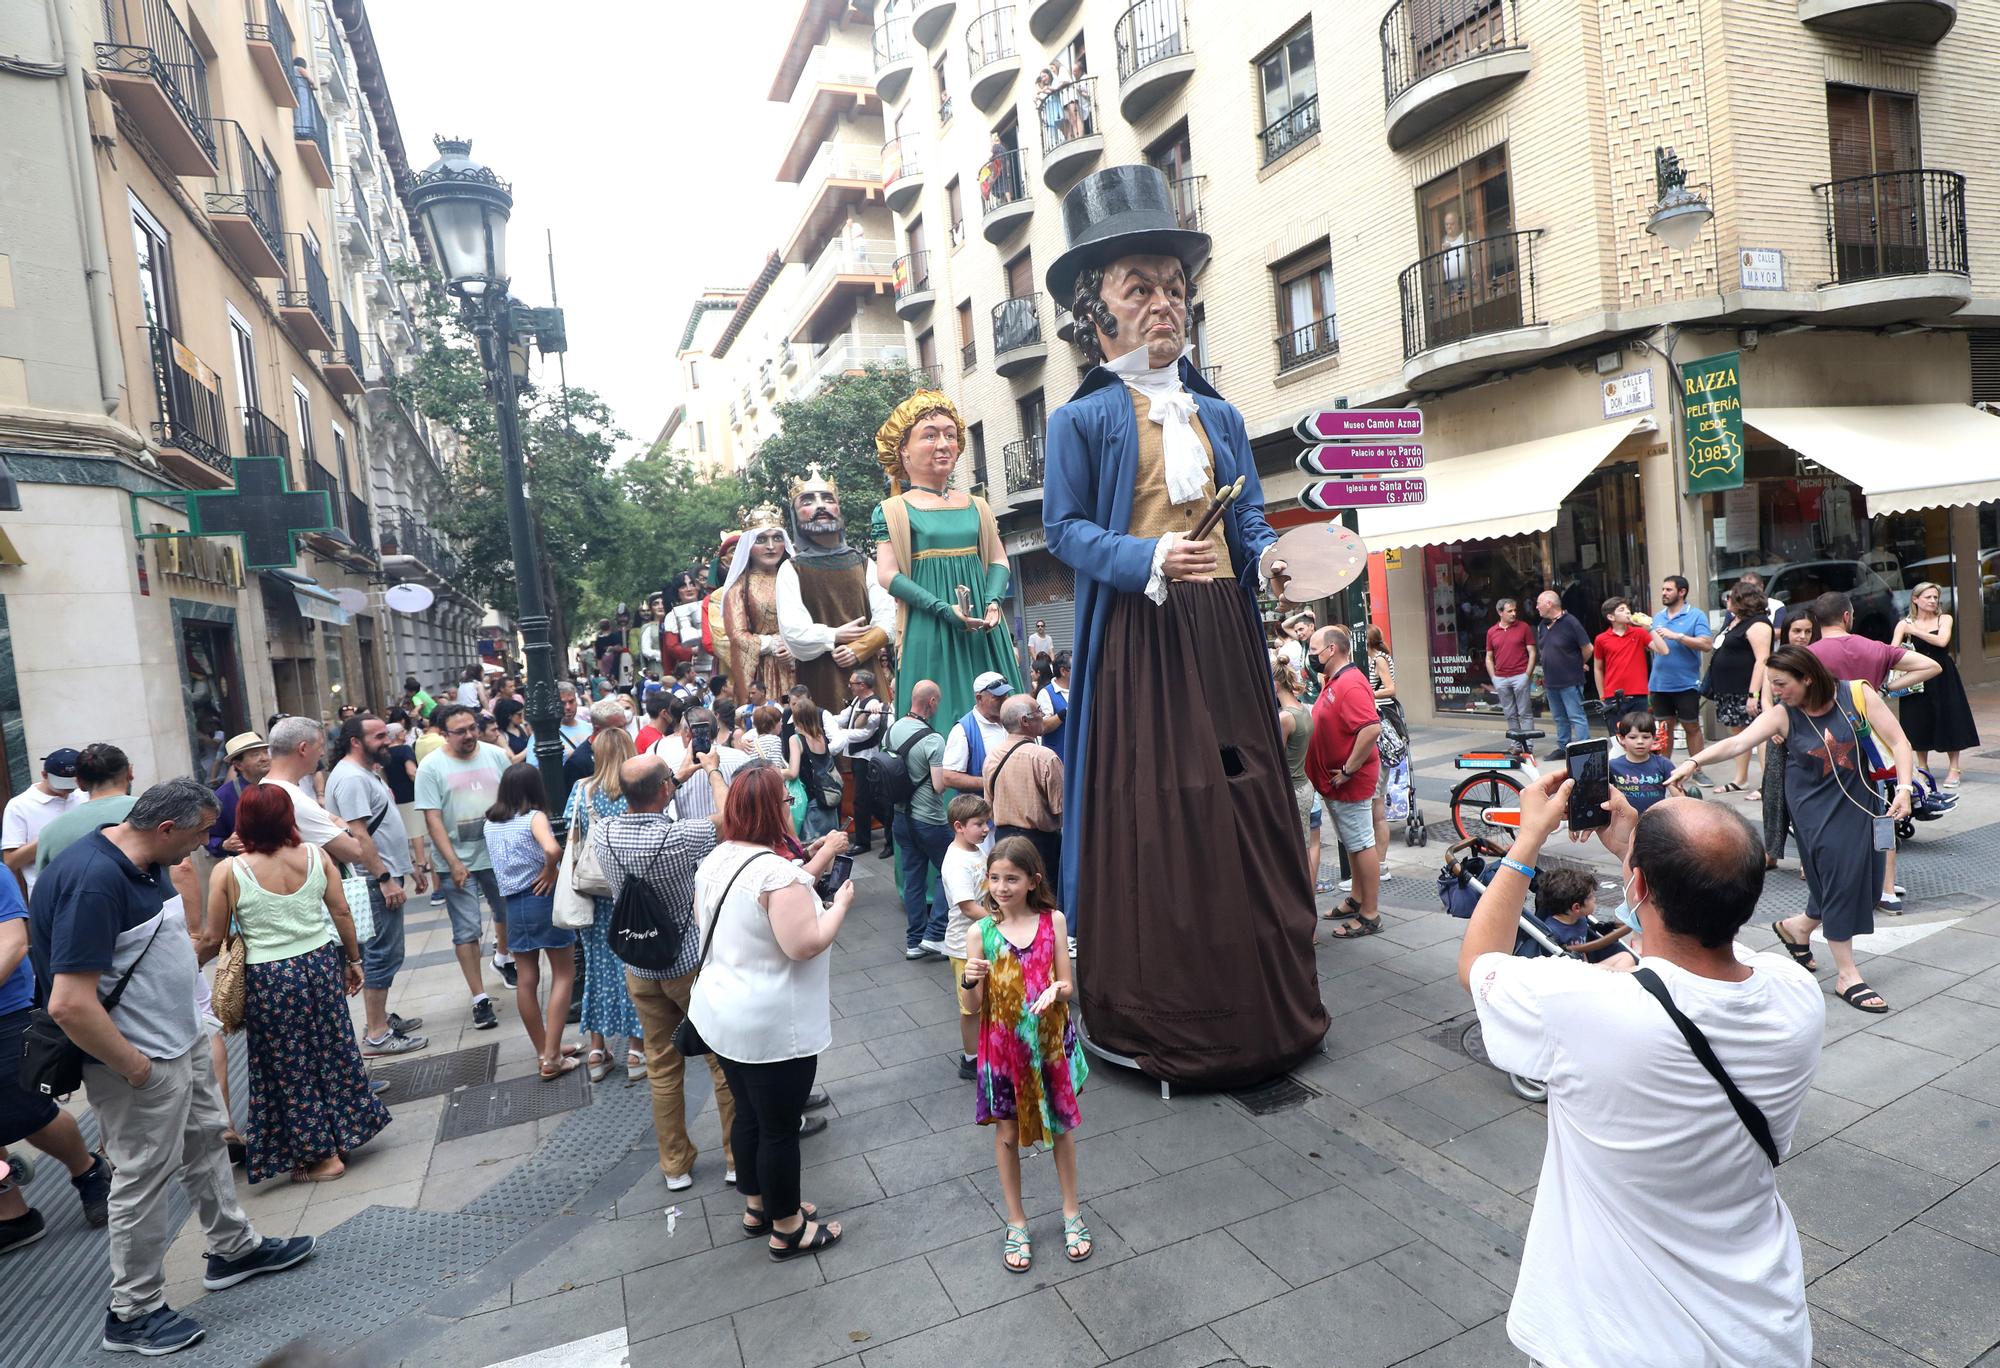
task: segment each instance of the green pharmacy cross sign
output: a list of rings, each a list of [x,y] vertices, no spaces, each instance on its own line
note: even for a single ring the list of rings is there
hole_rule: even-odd
[[[331,530],[334,526],[329,495],[321,490],[290,490],[285,461],[279,457],[233,458],[233,489],[210,491],[152,491],[131,495],[134,535],[141,540],[176,537],[237,536],[242,541],[246,569],[290,568],[296,564],[296,534]],[[140,530],[138,498],[183,500],[189,527],[185,533],[150,533]]]

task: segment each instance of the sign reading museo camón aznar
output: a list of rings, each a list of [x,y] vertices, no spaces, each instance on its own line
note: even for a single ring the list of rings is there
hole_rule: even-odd
[[[1744,452],[1739,372],[1740,352],[1731,351],[1680,365],[1679,372],[1683,398],[1686,493],[1703,493],[1740,488],[1744,483]]]

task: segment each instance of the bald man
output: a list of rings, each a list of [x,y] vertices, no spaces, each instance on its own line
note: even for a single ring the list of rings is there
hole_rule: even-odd
[[[953,840],[945,805],[950,794],[940,793],[932,780],[933,770],[941,770],[945,739],[932,725],[941,702],[941,690],[935,682],[925,679],[912,685],[909,713],[890,726],[881,746],[882,755],[899,757],[917,788],[909,800],[896,809],[893,828],[906,917],[906,960],[942,957],[949,909],[940,877],[933,895],[927,895],[928,870],[941,870],[943,856]]]
[[[1537,649],[1542,666],[1544,687],[1557,736],[1557,745],[1547,758],[1553,760],[1563,759],[1571,741],[1587,739],[1590,733],[1583,709],[1583,689],[1594,650],[1590,633],[1578,618],[1566,610],[1558,593],[1546,589],[1537,597]]]

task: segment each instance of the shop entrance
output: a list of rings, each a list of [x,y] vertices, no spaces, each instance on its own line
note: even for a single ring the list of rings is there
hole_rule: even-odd
[[[220,783],[224,767],[221,757],[226,738],[251,729],[241,675],[234,627],[213,621],[182,620],[179,645],[183,692],[193,730],[195,771],[207,782]]]

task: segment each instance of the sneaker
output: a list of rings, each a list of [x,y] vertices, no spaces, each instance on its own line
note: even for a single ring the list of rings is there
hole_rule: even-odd
[[[1351,892],[1352,888],[1352,877],[1338,881],[1337,887],[1340,892]]]
[[[810,1115],[801,1117],[799,1134],[801,1139],[809,1137],[825,1131],[828,1126],[828,1119],[821,1115]]]
[[[371,1080],[370,1085],[371,1096],[379,1096],[387,1092],[392,1087],[392,1081],[388,1079],[378,1078]]]
[[[211,1253],[208,1257],[202,1285],[209,1291],[227,1289],[259,1275],[288,1269],[310,1257],[316,1249],[316,1238],[308,1235],[290,1238],[266,1237],[256,1249],[235,1259],[227,1259]]]
[[[363,1057],[370,1058],[397,1055],[424,1049],[429,1043],[426,1036],[407,1034],[392,1024],[391,1030],[380,1039],[363,1036]]]
[[[678,1175],[665,1174],[665,1184],[669,1191],[683,1191],[692,1187],[693,1183],[691,1171]]]
[[[1315,891],[1317,895],[1328,895],[1335,891],[1332,881],[1322,878],[1315,883]]]
[[[480,1030],[495,1029],[498,1024],[496,1011],[490,998],[482,997],[474,1002],[472,1010],[472,1024],[474,1029]]]
[[[420,1016],[406,1019],[391,1011],[388,1017],[389,1024],[393,1032],[412,1036],[424,1023],[424,1018]]]
[[[971,1081],[976,1079],[976,1058],[961,1055],[958,1065],[958,1077],[962,1080]]]
[[[46,1224],[42,1214],[30,1207],[22,1217],[0,1221],[0,1254],[38,1241],[46,1232]],[[103,1225],[101,1219],[92,1224]]]
[[[518,972],[514,963],[511,958],[504,961],[495,956],[492,962],[495,969],[509,988],[516,988],[518,981]]]
[[[445,905],[445,897],[440,886],[440,888],[432,893],[429,901],[432,906],[441,906]]]
[[[801,1110],[808,1111],[818,1110],[830,1106],[830,1099],[824,1088],[815,1087],[810,1090]]]
[[[918,946],[911,946],[905,948],[904,955],[906,960],[914,961],[930,958],[930,952]]]
[[[108,1201],[113,1169],[102,1153],[94,1155],[93,1167],[83,1175],[70,1179],[79,1197],[87,1224],[94,1228],[103,1228],[108,1222]]]
[[[205,1332],[199,1324],[164,1304],[153,1312],[130,1322],[120,1320],[108,1311],[100,1348],[114,1352],[135,1352],[145,1356],[164,1356],[188,1347],[202,1338]]]
[[[927,954],[942,958],[946,957],[946,949],[941,941],[926,939],[919,942],[918,948]]]
[[[737,1182],[737,1171],[733,1168],[727,1168],[723,1180],[726,1186],[734,1187]]]

